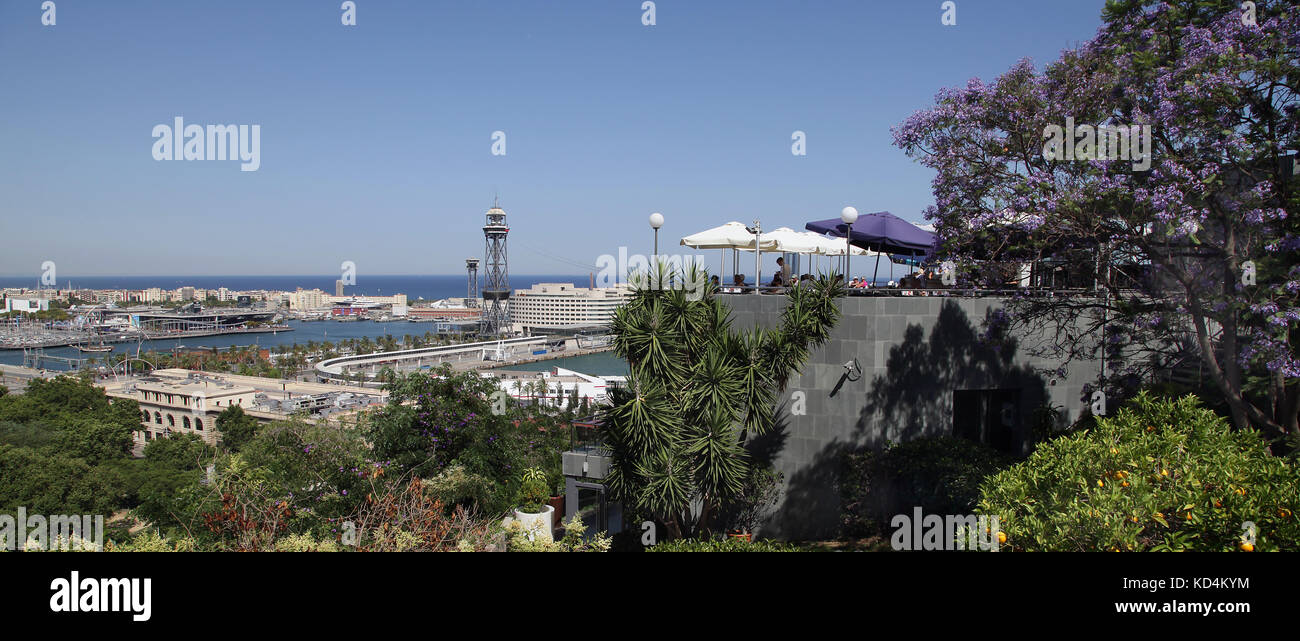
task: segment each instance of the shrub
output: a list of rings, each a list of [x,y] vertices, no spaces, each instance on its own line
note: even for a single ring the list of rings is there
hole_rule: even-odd
[[[741,487],[728,506],[726,521],[728,530],[745,533],[754,531],[768,515],[780,498],[780,492],[784,479],[784,475],[769,468],[754,467],[747,475]]]
[[[984,478],[1009,465],[1013,459],[988,446],[972,441],[950,437],[938,437],[891,444],[879,452],[868,450],[846,454],[839,481],[842,535],[854,537],[881,535],[889,531],[889,521],[896,514],[910,514],[918,505],[926,514],[971,514],[980,496],[980,485]]]
[[[767,540],[759,541],[747,541],[742,539],[704,540],[679,539],[660,543],[645,550],[651,552],[792,552],[807,551],[794,544]]]
[[[1180,399],[1160,398],[1143,392],[1113,417],[1099,417],[1094,428],[1045,442],[1025,461],[987,479],[981,489],[980,512],[997,515],[1008,540],[1002,550],[1288,550],[1300,549],[1300,526],[1294,513],[1300,508],[1300,475],[1295,464],[1269,454],[1265,443],[1254,430],[1236,431],[1191,395]],[[1252,546],[1243,545],[1253,522],[1255,537]]]
[[[530,532],[524,528],[520,522],[512,520],[506,528],[507,549],[512,552],[608,552],[612,544],[612,539],[603,532],[598,533],[589,540],[585,540],[586,526],[579,517],[575,516],[564,524],[564,534],[559,541],[548,541],[541,537],[529,538]]]
[[[145,530],[134,538],[124,542],[110,541],[105,544],[105,550],[111,552],[191,552],[197,549],[196,543],[193,539],[186,537],[169,538],[163,537],[151,530]]]
[[[450,508],[461,506],[469,508],[488,506],[487,512],[494,513],[500,510],[491,510],[494,481],[480,475],[470,472],[462,465],[455,463],[445,468],[434,477],[422,481],[424,491]]]
[[[544,472],[536,468],[530,468],[524,472],[522,483],[519,490],[518,501],[520,511],[531,514],[539,513],[544,510],[549,498],[549,490]]]

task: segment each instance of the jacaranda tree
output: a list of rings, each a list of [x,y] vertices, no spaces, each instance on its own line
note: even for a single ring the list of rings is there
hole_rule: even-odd
[[[739,493],[752,469],[745,442],[772,429],[777,399],[789,379],[799,371],[813,348],[825,343],[840,314],[836,299],[843,295],[840,284],[827,278],[791,290],[777,328],[733,331],[729,308],[717,296],[704,271],[692,264],[683,273],[658,264],[655,278],[633,278],[634,294],[612,320],[615,352],[630,365],[626,388],[612,392],[612,406],[603,413],[602,429],[612,452],[612,468],[607,480],[613,494],[633,511],[663,523],[672,538],[697,536],[710,531],[714,518]]]
[[[935,221],[945,252],[966,278],[993,262],[1024,263],[1050,257],[1064,262],[1092,292],[1082,296],[1020,297],[1010,303],[1009,322],[1051,332],[1051,348],[1067,366],[1072,358],[1100,358],[1105,368],[1098,382],[1109,393],[1128,394],[1154,371],[1185,367],[1202,372],[1222,393],[1237,427],[1253,425],[1272,437],[1300,434],[1300,364],[1295,347],[1300,339],[1300,211],[1294,162],[1298,144],[1297,90],[1300,86],[1300,14],[1290,2],[1219,0],[1111,0],[1097,37],[1038,71],[1024,60],[989,85],[972,79],[965,88],[940,91],[935,106],[915,114],[894,130],[896,145],[938,173],[932,184],[937,203],[926,214]]]

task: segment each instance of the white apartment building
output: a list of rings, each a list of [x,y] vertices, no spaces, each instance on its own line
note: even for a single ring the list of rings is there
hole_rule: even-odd
[[[328,307],[330,304],[328,297],[322,290],[318,289],[304,290],[300,288],[298,290],[284,294],[283,299],[288,305],[291,310],[298,311],[304,311]]]
[[[612,318],[615,311],[631,297],[631,290],[625,285],[606,288],[579,288],[570,283],[539,283],[528,289],[517,289],[510,300],[510,317],[515,331],[528,335],[557,330],[606,325]]]
[[[49,308],[49,300],[36,298],[10,298],[5,298],[5,303],[4,312],[11,312],[16,311],[29,313],[39,311],[47,311]]]

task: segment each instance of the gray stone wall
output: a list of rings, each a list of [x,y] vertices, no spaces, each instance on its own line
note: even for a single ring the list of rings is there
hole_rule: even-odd
[[[1016,336],[1016,343],[996,350],[978,340],[987,314],[1002,305],[1003,299],[935,296],[849,297],[839,301],[843,315],[827,344],[813,352],[807,365],[782,394],[775,433],[758,440],[753,448],[758,456],[769,457],[785,479],[784,497],[760,533],[767,537],[802,539],[835,536],[840,516],[836,483],[842,454],[861,447],[882,448],[887,442],[954,434],[954,390],[1016,390],[1015,410],[1021,438],[1026,444],[1034,411],[1048,402],[1063,409],[1062,424],[1075,421],[1087,404],[1081,400],[1083,385],[1096,380],[1096,363],[1073,364],[1064,377],[1055,374],[1060,363],[1030,356],[1031,339]],[[726,295],[722,300],[732,307],[735,329],[775,326],[787,301],[783,295]],[[845,363],[856,358],[863,374],[856,381],[845,378]],[[803,392],[802,413],[796,392]]]

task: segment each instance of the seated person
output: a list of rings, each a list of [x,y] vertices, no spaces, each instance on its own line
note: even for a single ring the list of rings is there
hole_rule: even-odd
[[[727,289],[727,293],[742,293],[745,286],[744,274],[735,274],[733,278],[733,282],[731,287]]]

